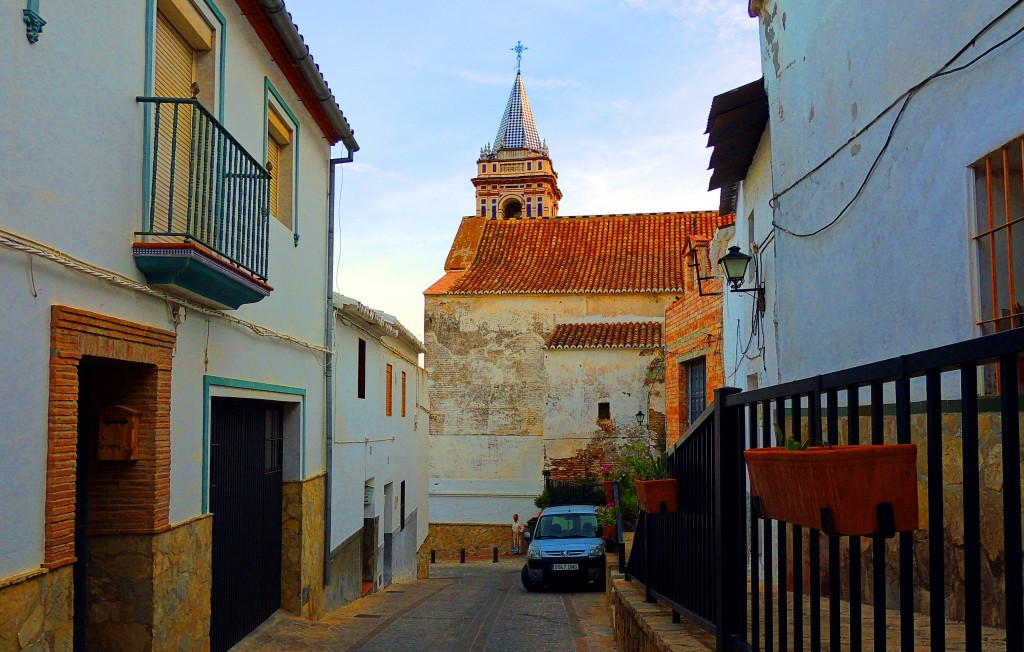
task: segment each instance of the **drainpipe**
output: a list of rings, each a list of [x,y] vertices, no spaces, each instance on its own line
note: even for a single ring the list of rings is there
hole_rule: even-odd
[[[349,150],[344,158],[333,158],[329,160],[328,215],[327,243],[328,251],[326,304],[325,343],[326,352],[325,358],[325,457],[326,477],[324,519],[324,542],[323,585],[328,586],[330,582],[332,501],[334,408],[333,393],[333,370],[334,324],[335,320],[333,299],[334,293],[333,283],[334,277],[333,262],[335,210],[335,195],[336,169],[338,165],[353,161],[353,151]]]

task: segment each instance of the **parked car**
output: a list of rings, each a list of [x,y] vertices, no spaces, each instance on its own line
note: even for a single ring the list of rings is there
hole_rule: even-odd
[[[574,581],[587,583],[602,591],[605,586],[605,549],[602,537],[603,529],[597,520],[595,507],[590,505],[569,505],[546,508],[541,514],[533,531],[529,533],[530,543],[526,562],[521,573],[523,586],[530,591],[537,591],[547,584]]]

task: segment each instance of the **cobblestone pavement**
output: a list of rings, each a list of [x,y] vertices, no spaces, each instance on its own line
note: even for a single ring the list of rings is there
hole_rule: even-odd
[[[346,650],[371,652],[428,650],[498,652],[522,650],[533,652],[608,652],[616,650],[603,592],[577,587],[528,593],[520,583],[521,559],[492,562],[434,564],[430,567],[431,579],[396,584],[312,622],[280,612],[233,649],[241,651],[270,650]]]

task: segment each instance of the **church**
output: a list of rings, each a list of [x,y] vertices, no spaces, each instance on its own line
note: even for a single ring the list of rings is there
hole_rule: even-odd
[[[629,437],[665,438],[665,310],[689,291],[686,280],[695,273],[685,252],[693,237],[710,238],[719,227],[733,224],[734,216],[711,211],[565,216],[558,212],[562,196],[548,147],[539,136],[521,73],[517,72],[494,142],[482,148],[475,167],[475,213],[462,219],[444,266],[444,275],[425,291],[425,365],[429,373],[430,425],[430,547],[440,555],[489,554],[492,548],[507,549],[512,513],[528,518],[537,512],[533,499],[543,490],[545,474],[556,480],[596,475],[608,451]]]

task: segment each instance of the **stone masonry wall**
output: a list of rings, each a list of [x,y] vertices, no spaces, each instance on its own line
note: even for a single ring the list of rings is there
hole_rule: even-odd
[[[324,615],[326,602],[323,584],[323,566],[324,502],[326,482],[326,473],[321,473],[303,481],[285,482],[283,486],[282,559],[281,581],[282,585],[282,607],[295,615],[316,621]]]
[[[429,535],[424,545],[429,559],[429,551],[435,549],[437,560],[448,560],[459,559],[460,549],[465,548],[467,557],[491,556],[494,547],[498,547],[500,555],[509,554],[511,547],[511,525],[483,524],[431,523]]]
[[[68,565],[48,572],[45,569],[0,581],[0,652],[18,652],[22,650],[49,650],[55,652],[71,652],[73,645],[73,589],[72,566]]]
[[[85,639],[89,648],[100,650],[201,650],[209,648],[210,604],[212,573],[212,516],[205,515],[156,535],[105,535],[90,538],[89,593],[88,626]]]

